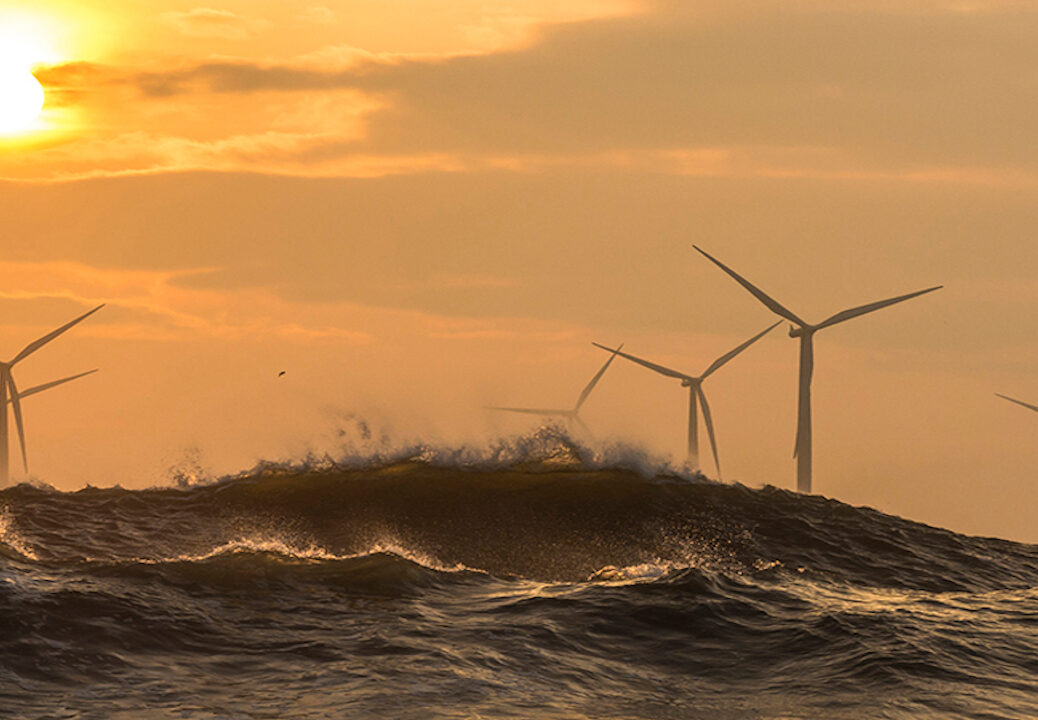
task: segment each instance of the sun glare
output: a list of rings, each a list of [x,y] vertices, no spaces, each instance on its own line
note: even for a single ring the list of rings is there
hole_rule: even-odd
[[[56,55],[42,35],[39,25],[28,20],[14,21],[5,17],[0,25],[0,135],[12,135],[26,132],[34,129],[44,105],[45,95],[43,88],[31,71],[35,65],[56,61]]]
[[[0,133],[9,134],[31,129],[43,107],[45,98],[43,88],[30,71],[22,69],[0,68]]]

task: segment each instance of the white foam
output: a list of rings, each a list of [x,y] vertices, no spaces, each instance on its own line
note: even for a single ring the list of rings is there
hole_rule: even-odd
[[[363,421],[355,420],[363,429],[356,438],[343,432],[340,447],[335,452],[310,452],[302,458],[278,461],[261,461],[249,470],[230,477],[247,477],[274,472],[371,469],[412,462],[448,469],[494,471],[520,468],[539,469],[628,470],[646,478],[664,476],[699,482],[705,477],[686,462],[676,463],[673,459],[621,441],[587,441],[575,439],[559,424],[548,423],[531,432],[451,445],[412,439],[394,439],[385,432],[374,436]]]
[[[686,569],[682,565],[665,562],[658,560],[650,563],[642,563],[624,567],[606,566],[593,573],[587,578],[588,582],[602,583],[619,585],[634,584],[656,581],[673,570]]]
[[[204,562],[219,557],[241,554],[264,553],[277,555],[289,559],[309,561],[339,561],[365,558],[381,554],[396,556],[431,570],[442,572],[484,572],[459,563],[452,565],[445,564],[434,557],[404,546],[394,540],[379,540],[360,552],[345,554],[336,554],[317,544],[294,542],[278,536],[255,535],[239,537],[222,543],[205,552],[193,554],[186,554],[163,558],[135,558],[134,562],[153,564]]]
[[[17,532],[13,516],[8,507],[0,508],[0,542],[23,557],[30,560],[39,560],[38,556],[27,541]]]

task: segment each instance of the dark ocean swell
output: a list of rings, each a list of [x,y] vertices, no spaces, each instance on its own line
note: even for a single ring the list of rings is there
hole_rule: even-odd
[[[961,535],[815,496],[643,474],[616,468],[560,467],[465,468],[413,461],[358,469],[269,469],[203,486],[144,490],[88,489],[69,494],[25,485],[0,491],[0,705],[2,717],[318,718],[329,717],[642,717],[649,718],[1038,717],[1038,547]]]

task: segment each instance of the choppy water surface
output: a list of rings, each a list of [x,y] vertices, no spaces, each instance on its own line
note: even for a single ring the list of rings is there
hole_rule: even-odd
[[[0,491],[0,717],[70,718],[1029,718],[1038,716],[1038,547],[964,536],[824,499],[601,467],[481,467],[413,461],[359,468],[269,469],[203,486],[154,490],[88,489],[69,494],[25,485]]]

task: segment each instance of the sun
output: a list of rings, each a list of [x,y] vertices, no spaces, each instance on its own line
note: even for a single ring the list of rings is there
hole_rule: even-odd
[[[13,67],[0,67],[0,134],[12,134],[30,130],[41,113],[45,99],[43,87],[28,69]]]
[[[44,89],[32,72],[34,66],[55,61],[55,54],[47,41],[43,26],[37,18],[3,16],[0,19],[0,136],[21,134],[37,129],[38,119],[44,106],[45,98]]]

